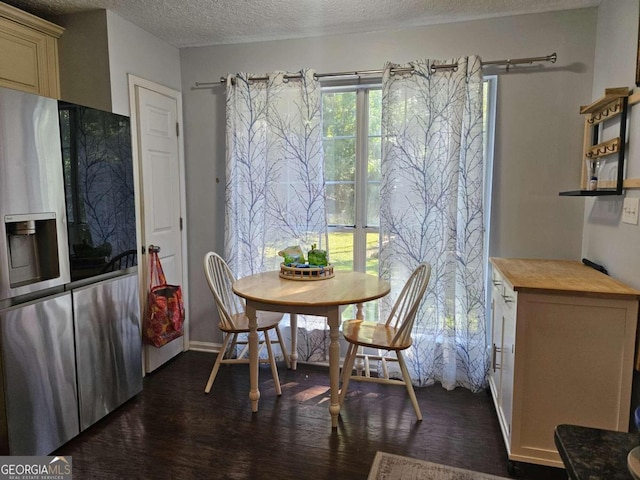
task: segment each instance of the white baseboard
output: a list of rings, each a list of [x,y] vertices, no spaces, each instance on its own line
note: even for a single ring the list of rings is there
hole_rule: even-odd
[[[218,354],[223,344],[208,342],[194,341],[190,341],[188,345],[189,345],[188,350],[204,352]],[[318,366],[329,367],[329,362],[309,362],[301,360],[298,360],[297,364],[305,364]],[[341,357],[341,364],[343,359]]]
[[[222,345],[218,343],[205,342],[197,341],[190,341],[189,343],[188,350],[198,351],[212,353],[217,353],[221,350]]]

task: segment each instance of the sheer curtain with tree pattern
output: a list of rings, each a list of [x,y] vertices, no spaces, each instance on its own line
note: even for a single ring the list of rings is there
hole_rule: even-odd
[[[248,74],[240,73],[227,79],[226,116],[227,146],[225,203],[225,258],[238,277],[279,268],[280,259],[276,252],[290,245],[300,245],[304,248],[316,243],[320,246],[326,245],[327,226],[326,222],[320,100],[320,86],[312,70],[303,70],[300,78],[287,79],[284,72],[276,72],[269,75],[268,81],[251,81]]]
[[[464,57],[442,61],[422,60],[410,63],[414,73],[406,74],[395,71],[398,65],[387,64],[383,76],[382,109],[382,135],[383,141],[380,227],[381,234],[380,275],[392,282],[392,293],[382,301],[383,315],[412,271],[420,262],[427,261],[432,265],[432,277],[414,327],[412,348],[405,355],[415,385],[427,385],[437,381],[449,390],[461,385],[476,392],[485,386],[487,363],[484,314],[483,211],[484,166],[483,155],[483,96],[481,62],[479,57]],[[456,69],[431,69],[433,64],[458,64]]]
[[[226,115],[227,148],[225,198],[225,233],[224,256],[237,278],[265,271],[278,270],[282,259],[277,252],[288,246],[300,245],[305,253],[313,243],[320,248],[327,248],[327,226],[322,139],[320,86],[312,70],[306,69],[300,72],[300,78],[286,78],[284,71],[268,74],[268,81],[252,81],[245,72],[227,78]],[[325,319],[299,316],[298,350],[300,361],[324,359],[328,351]]]

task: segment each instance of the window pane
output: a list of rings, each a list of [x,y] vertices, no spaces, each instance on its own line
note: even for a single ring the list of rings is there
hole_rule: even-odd
[[[366,272],[373,275],[378,276],[379,272],[378,265],[379,267],[379,232],[373,233],[367,233],[366,240]]]
[[[354,136],[356,131],[356,92],[339,92],[337,93],[324,93],[322,98],[323,108],[323,137],[329,137]]]
[[[342,225],[351,226],[355,225],[355,195],[354,182],[337,183],[326,181],[327,211],[327,217],[329,225]]]
[[[379,227],[380,221],[380,182],[370,182],[367,187],[368,187],[367,192],[367,227]]]
[[[368,142],[368,180],[381,180],[380,158],[381,160],[381,140],[380,135],[376,137],[369,137]]]
[[[353,234],[350,232],[330,232],[329,237],[329,253],[330,261],[336,270],[353,270],[353,247],[354,243]]]
[[[381,141],[380,137],[370,137],[368,143],[367,187],[367,200],[366,227],[379,227],[380,193],[381,167]]]
[[[377,299],[363,304],[363,311],[364,319],[369,322],[378,322],[379,316],[378,303]],[[356,309],[354,305],[349,305],[351,306],[346,307],[342,314],[342,320],[348,320],[356,318]]]
[[[381,90],[370,90],[369,93],[369,111],[368,109],[369,125],[368,132],[369,136],[377,136],[381,135],[381,97],[382,93]]]
[[[324,158],[325,166],[325,177],[327,181],[355,181],[355,138],[328,138],[323,141]]]
[[[333,225],[355,225],[355,184],[356,144],[355,137],[343,138],[326,138],[323,143],[325,166],[328,224]]]

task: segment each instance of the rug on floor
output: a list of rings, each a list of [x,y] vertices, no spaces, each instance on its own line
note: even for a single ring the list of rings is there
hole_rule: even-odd
[[[443,465],[416,459],[378,451],[374,459],[371,469],[369,473],[368,480],[510,480],[505,477],[501,477]]]

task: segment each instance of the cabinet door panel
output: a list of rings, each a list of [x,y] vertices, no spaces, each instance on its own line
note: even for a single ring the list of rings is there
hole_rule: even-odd
[[[0,2],[0,86],[54,98],[59,98],[60,93],[57,40],[65,29],[6,4]]]
[[[48,94],[46,80],[46,35],[12,23],[4,19],[0,19],[0,85],[32,93]]]
[[[626,301],[555,295],[521,295],[519,299],[518,340],[518,376],[515,394],[520,405],[518,438],[513,439],[520,452],[536,457],[558,460],[553,438],[554,427],[559,424],[575,424],[611,430],[627,431],[630,405],[630,383],[634,350],[635,329],[629,321]]]
[[[494,272],[492,280],[492,351],[491,366],[489,376],[489,382],[502,431],[508,451],[510,447],[512,400],[513,387],[513,368],[514,362],[513,347],[515,340],[515,306],[511,303],[515,302],[515,294],[500,275]]]
[[[502,311],[499,293],[498,294],[495,287],[492,292],[492,312],[491,317],[492,321],[491,330],[490,360],[489,381],[489,385],[496,404],[498,404],[500,395],[501,361],[502,329]]]
[[[502,317],[503,329],[503,338],[501,356],[502,361],[501,372],[500,406],[503,419],[507,431],[506,436],[511,437],[514,378],[515,343],[516,329],[516,318],[512,311],[510,313],[506,307]]]

